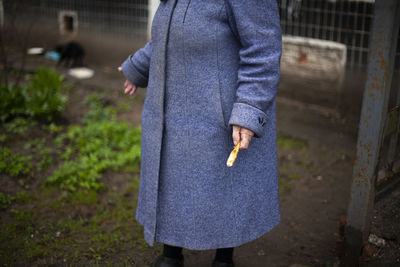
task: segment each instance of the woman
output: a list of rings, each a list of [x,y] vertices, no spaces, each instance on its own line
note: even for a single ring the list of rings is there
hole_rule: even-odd
[[[281,34],[276,0],[165,0],[160,3],[152,23],[151,40],[141,49],[126,59],[120,68],[126,77],[125,93],[132,95],[138,86],[148,88],[141,116],[142,134],[142,152],[141,173],[136,218],[144,227],[144,238],[151,247],[156,241],[164,244],[164,253],[157,260],[154,266],[183,266],[182,248],[197,250],[218,249],[212,266],[233,266],[232,256],[234,247],[251,241],[264,235],[280,222],[276,144],[275,96],[278,88],[281,50]],[[226,160],[232,149],[240,140],[240,151],[234,167],[226,167]]]

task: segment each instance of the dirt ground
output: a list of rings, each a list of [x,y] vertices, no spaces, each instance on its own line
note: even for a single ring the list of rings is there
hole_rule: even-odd
[[[352,167],[356,150],[357,131],[363,84],[362,79],[345,84],[345,94],[341,96],[341,112],[345,117],[337,118],[332,110],[321,105],[306,104],[277,94],[277,129],[280,136],[292,137],[306,144],[305,148],[279,146],[279,163],[281,183],[280,198],[282,222],[263,237],[236,248],[234,258],[237,267],[295,266],[338,266],[339,261],[338,254],[341,239],[339,231],[340,219],[346,216],[352,173]],[[371,232],[387,240],[387,255],[384,248],[378,249],[376,255],[365,261],[366,266],[400,266],[399,231],[400,219],[400,190],[396,189],[385,199],[377,202]],[[132,105],[130,112],[124,115],[123,119],[135,125],[140,124],[140,113],[146,89],[140,89],[135,98],[121,95],[123,78],[116,70],[119,59],[90,61],[90,57],[86,64],[95,70],[95,77],[85,80],[75,80],[69,76],[68,81],[73,84],[73,90],[81,90],[83,95],[100,89],[112,98],[124,98],[127,103]],[[215,252],[211,250],[201,251],[183,250],[186,267],[198,267],[209,266]],[[53,62],[37,58],[29,58],[27,68],[32,69],[40,64],[54,65]],[[107,177],[105,182],[110,188],[117,187],[121,178]],[[79,119],[80,111],[71,109],[67,111],[71,122]],[[115,256],[115,263],[119,258],[128,256],[129,251],[124,251]],[[159,243],[157,248],[150,254],[154,256],[160,252]],[[66,69],[60,68],[58,70],[66,74]],[[132,266],[148,266],[137,263]],[[307,90],[307,88],[298,88],[298,90]]]
[[[339,262],[338,253],[341,242],[339,231],[340,219],[346,216],[356,144],[359,115],[361,104],[364,77],[360,74],[354,75],[348,74],[348,80],[344,83],[338,111],[324,107],[324,102],[319,105],[307,104],[277,95],[277,127],[279,135],[293,136],[307,142],[307,152],[291,154],[290,150],[280,149],[279,154],[280,175],[285,176],[285,169],[296,170],[295,178],[290,180],[290,189],[281,191],[280,196],[282,222],[268,234],[254,241],[236,248],[234,258],[237,267],[294,266],[337,266]],[[371,232],[388,239],[388,248],[382,248],[371,257],[364,257],[362,263],[368,266],[398,266],[400,259],[399,240],[399,228],[392,225],[400,225],[398,208],[400,204],[398,196],[400,190],[396,189],[375,207]],[[207,266],[214,256],[214,251],[196,251],[184,250],[186,266],[200,267]],[[85,82],[94,84],[98,82],[115,90],[121,90],[121,78],[113,72],[115,66],[102,67],[110,76],[102,74],[95,79]],[[280,90],[285,91],[284,87],[293,84],[282,81]],[[137,113],[131,117],[134,123],[138,122]],[[392,231],[385,235],[390,224]],[[140,90],[140,98],[144,96],[144,90]],[[337,112],[342,113],[341,117],[337,119]],[[307,90],[307,88],[297,88],[297,90]]]

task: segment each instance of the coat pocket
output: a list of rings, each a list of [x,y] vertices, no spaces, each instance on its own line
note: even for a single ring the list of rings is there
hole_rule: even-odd
[[[191,2],[191,0],[189,0],[185,9],[185,11],[183,17],[182,23],[185,23],[185,21],[187,13],[188,10]]]
[[[229,130],[228,129],[227,119],[225,118],[223,106],[222,101],[222,95],[220,83],[219,78],[218,79],[218,85],[217,100],[217,108],[220,118],[220,119],[225,130]]]

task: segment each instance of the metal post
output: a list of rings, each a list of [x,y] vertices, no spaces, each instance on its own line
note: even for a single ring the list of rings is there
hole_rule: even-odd
[[[364,242],[366,242],[369,234],[371,212],[374,204],[375,188],[375,181],[377,174],[377,167],[383,132],[385,118],[387,113],[388,100],[390,91],[400,18],[399,14],[400,10],[400,2],[397,0],[377,0],[375,3],[375,9],[368,62],[367,76],[363,98],[362,110],[359,127],[357,146],[357,153],[354,164],[350,198],[347,215],[347,223],[345,228],[344,247],[344,253],[341,260],[341,266],[359,266],[359,259]]]
[[[151,29],[152,21],[156,12],[157,9],[160,1],[158,0],[149,0],[148,3],[148,24],[147,35],[148,41],[151,37]]]

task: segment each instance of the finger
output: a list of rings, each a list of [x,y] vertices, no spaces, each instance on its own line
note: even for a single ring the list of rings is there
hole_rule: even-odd
[[[233,129],[232,136],[234,144],[234,145],[238,145],[237,144],[240,140],[240,128],[242,127],[234,125],[233,124]]]
[[[134,85],[132,85],[130,95],[132,96],[135,92],[136,90],[136,86]]]
[[[129,82],[128,81],[127,79],[124,83],[124,87],[126,88],[127,87]]]
[[[242,127],[240,130],[241,135],[242,134],[246,134],[250,136],[254,136],[254,132],[246,128]]]
[[[122,72],[122,67],[120,65],[118,68],[119,73],[120,72]]]
[[[125,89],[125,94],[129,94],[132,88],[132,85],[130,84],[129,83]]]
[[[129,93],[130,89],[130,85],[128,83],[126,86],[125,84],[125,88],[124,92],[125,94]]]
[[[243,132],[239,135],[241,135],[241,141],[240,145],[239,150],[243,150],[247,149],[251,140],[252,136],[244,133]]]
[[[129,83],[126,81],[124,84],[124,92],[127,93],[129,87]]]

